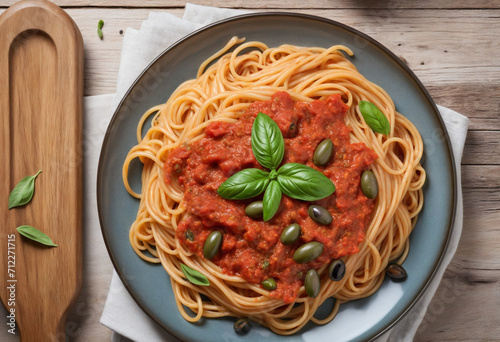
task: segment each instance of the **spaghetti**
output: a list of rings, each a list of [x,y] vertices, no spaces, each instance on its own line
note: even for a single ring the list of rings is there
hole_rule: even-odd
[[[341,303],[371,295],[379,288],[384,278],[386,266],[390,263],[403,263],[409,251],[409,237],[423,204],[422,186],[425,180],[425,172],[419,163],[423,152],[423,144],[419,133],[412,123],[397,111],[390,97],[383,89],[364,78],[344,54],[352,55],[351,50],[343,46],[333,46],[327,49],[315,47],[309,48],[287,45],[271,48],[260,42],[246,42],[235,37],[220,51],[205,61],[200,67],[196,79],[186,81],[177,88],[165,104],[153,107],[142,116],[137,129],[138,144],[131,149],[123,166],[124,185],[131,195],[140,199],[138,214],[130,229],[130,243],[140,257],[152,263],[161,263],[169,275],[179,311],[186,320],[194,322],[204,317],[248,317],[279,334],[288,335],[297,332],[309,321],[325,325],[335,317]],[[251,104],[257,101],[268,101],[276,92],[286,91],[294,101],[308,102],[337,94],[341,96],[348,108],[344,120],[350,131],[349,138],[352,143],[363,143],[378,156],[370,167],[378,182],[379,192],[374,202],[372,216],[365,229],[365,237],[359,246],[359,252],[343,257],[347,269],[342,281],[331,281],[326,274],[328,265],[317,268],[321,281],[321,292],[314,298],[307,296],[302,285],[293,303],[287,304],[280,298],[274,298],[260,284],[248,282],[240,276],[224,273],[221,267],[190,250],[175,234],[187,212],[184,200],[184,189],[177,181],[165,182],[164,165],[170,154],[180,147],[194,144],[205,136],[205,128],[215,121],[234,123],[242,116]],[[389,120],[391,130],[388,136],[373,132],[361,115],[358,105],[359,101],[367,101],[376,105]],[[142,175],[142,194],[135,193],[128,184],[129,163],[138,156],[144,165]],[[181,268],[182,263],[206,276],[210,283],[209,287],[197,286],[186,280]],[[330,297],[336,298],[334,308],[327,318],[319,319],[313,316],[319,306]],[[141,137],[142,127],[150,115],[154,115],[151,126],[145,136]],[[235,51],[227,53],[233,46]]]

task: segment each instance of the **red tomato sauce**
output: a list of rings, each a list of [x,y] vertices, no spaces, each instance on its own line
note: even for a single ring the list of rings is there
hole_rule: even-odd
[[[286,303],[294,302],[308,269],[316,269],[336,259],[359,252],[358,244],[363,241],[365,226],[369,223],[373,209],[373,201],[365,197],[360,188],[360,176],[378,156],[363,143],[349,143],[350,128],[344,124],[344,116],[348,108],[339,95],[332,95],[324,101],[314,101],[310,103],[294,102],[287,92],[277,92],[270,101],[253,103],[236,123],[213,122],[206,127],[205,137],[188,147],[181,147],[172,152],[164,165],[165,181],[169,182],[175,177],[184,189],[184,204],[188,212],[177,227],[177,237],[192,251],[203,257],[202,251],[205,240],[212,231],[217,230],[223,234],[222,248],[212,261],[221,267],[225,273],[240,276],[251,283],[258,283],[272,276],[276,281],[278,287],[269,294],[273,297],[280,298]],[[217,195],[217,189],[228,177],[245,168],[263,168],[256,160],[251,149],[251,131],[254,120],[259,112],[267,113],[278,125],[285,140],[285,152],[282,164],[291,162],[304,164],[322,172],[333,181],[337,191],[326,198],[313,202],[328,209],[334,221],[326,226],[315,223],[308,215],[308,206],[313,203],[292,199],[283,194],[277,214],[270,221],[254,220],[245,215],[245,206],[263,196],[247,200],[226,200]],[[311,241],[320,241],[324,247],[323,253],[316,259],[308,263],[298,264],[293,259],[293,253],[300,245]],[[334,145],[334,156],[326,167],[317,167],[312,163],[313,154],[318,144],[325,139],[331,139]],[[291,245],[285,245],[279,240],[283,229],[293,223],[299,223],[302,233],[299,241]]]

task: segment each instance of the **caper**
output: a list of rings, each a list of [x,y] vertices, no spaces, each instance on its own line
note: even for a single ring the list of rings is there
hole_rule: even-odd
[[[330,263],[328,270],[328,272],[329,278],[333,281],[339,281],[344,277],[345,273],[345,263],[341,260],[335,260]]]
[[[274,278],[270,277],[261,282],[261,283],[264,288],[265,289],[271,291],[276,289],[276,285],[277,286],[275,281]]]
[[[364,195],[368,198],[372,199],[376,197],[378,192],[378,185],[377,180],[375,176],[372,171],[368,170],[367,170],[362,173],[360,184],[361,184],[361,189]]]
[[[306,263],[311,261],[317,258],[323,251],[323,246],[320,242],[314,241],[305,244],[299,247],[294,253],[293,258],[296,263]]]
[[[286,245],[292,244],[298,240],[300,236],[301,230],[299,224],[295,223],[293,223],[286,227],[283,231],[280,238],[281,242]]]
[[[313,163],[318,166],[326,166],[330,161],[333,154],[333,142],[329,139],[325,139],[318,144],[313,155]]]
[[[309,216],[317,223],[323,225],[327,225],[331,224],[332,220],[332,216],[331,215],[327,209],[321,206],[317,205],[311,205],[308,210]]]
[[[207,259],[211,259],[217,254],[220,249],[222,245],[222,238],[223,240],[222,233],[219,231],[213,231],[208,237],[205,242],[203,248],[203,254]]]
[[[304,282],[305,290],[308,296],[314,298],[319,294],[321,285],[320,282],[320,278],[316,270],[312,269],[310,269],[306,274]]]
[[[246,318],[240,318],[235,322],[233,327],[236,333],[240,335],[243,335],[249,332],[251,328],[251,326],[248,319]]]
[[[407,272],[401,265],[393,263],[395,264],[389,264],[386,269],[386,274],[387,272],[388,276],[394,280],[400,281],[405,279],[407,276]]]
[[[245,208],[245,214],[251,218],[255,220],[260,219],[262,219],[263,215],[263,202],[261,201],[255,201],[251,203]]]
[[[185,234],[185,237],[187,240],[194,241],[194,235],[192,231],[191,230],[187,230]]]

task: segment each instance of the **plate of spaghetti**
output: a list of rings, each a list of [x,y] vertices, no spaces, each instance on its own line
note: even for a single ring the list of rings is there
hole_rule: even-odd
[[[282,13],[248,14],[218,22],[187,36],[166,50],[143,72],[123,98],[111,121],[102,148],[98,173],[98,208],[104,238],[114,266],[127,289],[144,311],[169,333],[184,341],[236,340],[303,341],[330,338],[340,341],[374,339],[405,315],[425,290],[441,260],[452,229],[455,206],[455,170],[447,131],[430,96],[412,71],[384,46],[362,33],[334,21],[306,15]]]

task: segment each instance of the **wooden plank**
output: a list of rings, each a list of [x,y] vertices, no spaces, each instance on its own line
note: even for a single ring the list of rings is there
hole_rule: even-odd
[[[469,130],[467,137],[462,162],[463,165],[500,165],[500,131],[479,131]]]
[[[82,161],[83,41],[76,25],[66,13],[49,1],[29,0],[18,3],[2,14],[0,18],[0,103],[1,136],[2,146],[0,150],[1,172],[4,181],[0,183],[0,208],[3,223],[0,227],[0,241],[3,248],[10,246],[9,253],[0,253],[0,272],[3,285],[0,292],[3,304],[15,318],[14,331],[21,336],[21,341],[65,341],[65,320],[67,312],[78,295],[81,286],[82,234]],[[34,174],[39,170],[43,170],[36,180],[35,193],[31,202],[19,208],[9,209],[8,194],[22,178]],[[51,237],[58,247],[47,247],[21,236],[15,229],[22,225],[33,226]]]
[[[469,130],[500,130],[500,103],[498,100],[498,94],[500,94],[500,83],[470,84],[452,84],[444,83],[437,85],[432,84],[426,87],[436,103],[454,110],[466,116],[470,119],[469,126]]]
[[[497,312],[491,307],[498,304],[499,283],[500,275],[498,271],[479,281],[473,274],[459,265],[454,265],[449,267],[438,289],[418,330],[414,340],[418,342],[449,341],[497,341],[500,334],[500,326],[497,319]]]
[[[463,187],[464,216],[464,220],[465,226],[473,226],[478,224],[478,220],[483,221],[492,221],[499,218],[500,212],[500,198],[498,195],[498,184],[497,187],[487,188],[471,188]],[[500,226],[496,225],[489,226],[483,225],[485,226],[470,228],[474,231],[479,228],[483,228],[487,230],[500,230]],[[476,213],[488,214],[486,216],[478,215]],[[468,221],[471,217],[473,221]],[[497,260],[500,264],[500,259]],[[497,248],[500,248],[499,244]]]
[[[85,95],[92,95],[110,93],[115,93],[117,75],[121,57],[122,44],[124,33],[128,27],[139,29],[143,21],[147,19],[150,12],[148,9],[129,10],[125,9],[72,9],[67,11],[70,16],[74,18],[78,25],[83,36],[85,44]],[[101,41],[97,35],[97,24],[100,19],[104,20],[104,25],[103,29],[104,39]],[[178,15],[182,15],[182,11],[177,10],[173,12]]]
[[[462,187],[465,189],[494,189],[499,190],[500,186],[500,164],[497,159],[496,165],[463,165],[461,169],[462,173]],[[479,200],[475,200],[474,203],[479,202]],[[498,199],[500,202],[500,195]]]
[[[498,244],[498,237],[500,234],[500,227],[497,222],[500,222],[500,198],[498,195],[498,188],[486,189],[464,189],[463,193],[464,199],[464,221],[463,230],[460,244],[454,262],[468,269],[475,269],[479,271],[475,273],[480,282],[482,271],[486,275],[492,272],[498,275],[498,280],[500,280],[500,244]]]
[[[133,0],[120,0],[116,1],[102,0],[54,0],[57,5],[65,7],[138,7],[161,8],[184,7],[187,2],[203,5],[233,8],[262,9],[260,8],[275,9],[297,8],[314,9],[320,9],[329,8],[333,9],[352,8],[372,9],[389,8],[405,9],[426,8],[430,9],[441,8],[453,9],[462,8],[466,9],[473,8],[483,8],[488,9],[500,7],[499,2],[494,0],[461,0],[453,1],[449,0],[445,1],[406,1],[394,0],[382,1],[360,0],[356,1],[344,0],[331,1],[329,0],[306,0],[298,2],[285,2],[278,0],[256,0],[252,1],[238,0],[233,0],[229,2],[225,0],[196,0],[192,1],[180,0],[149,0],[140,2]],[[9,6],[15,3],[17,0],[1,0],[0,6]]]

